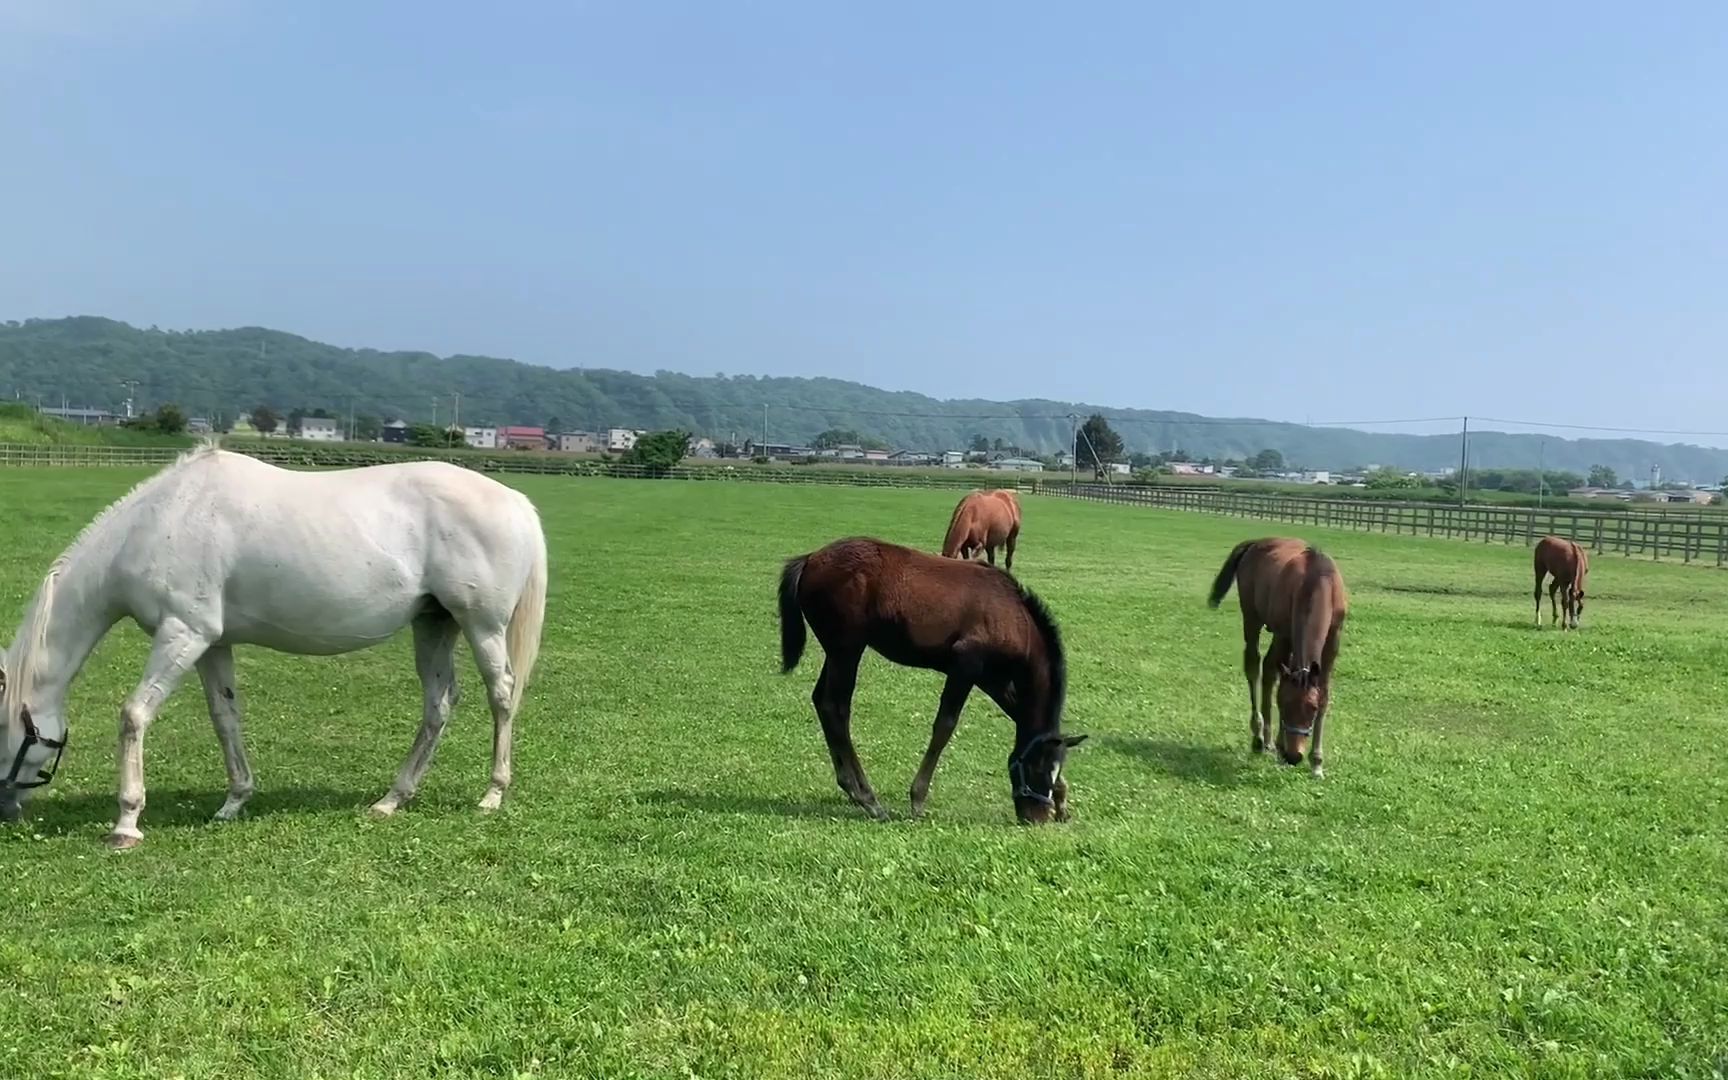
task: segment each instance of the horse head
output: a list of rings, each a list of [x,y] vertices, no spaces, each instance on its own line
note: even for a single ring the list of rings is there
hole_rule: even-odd
[[[1299,764],[1307,752],[1315,723],[1324,705],[1324,690],[1321,667],[1317,660],[1306,667],[1293,668],[1280,663],[1280,678],[1277,692],[1280,724],[1279,747],[1281,755],[1288,765]]]

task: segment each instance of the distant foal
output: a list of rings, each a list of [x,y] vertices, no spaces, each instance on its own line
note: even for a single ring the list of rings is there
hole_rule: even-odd
[[[1021,523],[1021,512],[1016,492],[1006,489],[974,490],[964,496],[956,506],[943,544],[942,555],[947,558],[974,559],[980,551],[984,553],[990,565],[995,566],[995,552],[998,547],[1005,547],[1005,569],[1011,571],[1014,554]]]
[[[1541,628],[1540,607],[1544,577],[1551,575],[1549,594],[1553,624],[1578,630],[1584,605],[1586,579],[1588,575],[1588,556],[1584,548],[1569,540],[1550,535],[1539,541],[1534,550],[1535,600],[1535,626]],[[1560,597],[1560,604],[1556,606],[1556,592]]]
[[[1348,606],[1347,592],[1335,562],[1300,539],[1271,538],[1241,542],[1230,554],[1214,581],[1208,605],[1216,609],[1235,582],[1241,604],[1244,638],[1243,664],[1251,702],[1251,751],[1269,751],[1273,748],[1270,711],[1274,677],[1278,678],[1279,749],[1286,764],[1300,764],[1312,738],[1311,769],[1314,778],[1323,778],[1323,723],[1330,699],[1330,684]],[[1258,644],[1262,627],[1272,630],[1272,646],[1261,666]],[[1260,676],[1259,695],[1256,699],[1256,668]]]
[[[1017,725],[1007,767],[1016,814],[1024,824],[1067,819],[1067,785],[1063,772],[1067,751],[1086,736],[1063,736],[1060,727],[1065,695],[1065,661],[1058,628],[1041,601],[1003,572],[971,562],[959,562],[870,538],[843,539],[787,562],[778,588],[784,673],[792,671],[804,654],[806,621],[827,654],[812,696],[842,791],[879,821],[888,819],[860,765],[850,734],[850,713],[858,666],[867,647],[897,664],[940,671],[947,676],[928,749],[909,793],[913,815],[922,813],[934,770],[974,685],[984,691]]]

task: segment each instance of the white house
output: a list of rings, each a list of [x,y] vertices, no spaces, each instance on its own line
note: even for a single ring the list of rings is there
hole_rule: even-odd
[[[612,452],[620,452],[627,451],[633,448],[639,436],[647,432],[637,429],[610,428],[607,433],[607,451]]]
[[[949,468],[960,468],[964,467],[965,461],[965,452],[956,450],[950,450],[944,452],[942,456],[942,466]]]
[[[314,441],[340,441],[341,437],[337,422],[334,418],[309,416],[301,419],[299,439]]]
[[[556,449],[561,452],[568,453],[592,453],[596,451],[598,445],[596,436],[592,433],[578,431],[561,433],[556,436]]]
[[[496,449],[498,445],[497,430],[496,426],[469,426],[464,428],[463,433],[464,442],[469,447],[479,449]]]
[[[1042,472],[1044,467],[1042,462],[1030,458],[1007,457],[991,462],[989,467],[994,470],[1003,471]]]

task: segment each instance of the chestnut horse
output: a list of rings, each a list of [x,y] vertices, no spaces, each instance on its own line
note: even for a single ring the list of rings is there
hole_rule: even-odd
[[[1330,683],[1349,602],[1343,580],[1333,559],[1299,539],[1269,538],[1242,542],[1232,551],[1214,581],[1208,604],[1215,609],[1236,582],[1242,611],[1244,640],[1243,667],[1248,682],[1251,708],[1251,751],[1273,750],[1270,711],[1274,677],[1278,678],[1279,749],[1286,764],[1297,765],[1308,750],[1313,777],[1323,778],[1323,721],[1330,702]],[[1262,667],[1258,647],[1262,627],[1272,630],[1272,645]],[[1260,675],[1259,698],[1256,694],[1256,667]]]
[[[841,789],[876,820],[888,819],[859,762],[850,735],[851,706],[858,666],[867,647],[899,665],[936,670],[946,675],[929,745],[909,795],[914,816],[922,813],[934,770],[974,685],[984,691],[1017,725],[1007,766],[1015,810],[1021,822],[1033,824],[1067,819],[1066,753],[1086,736],[1063,736],[1060,727],[1065,695],[1065,657],[1057,626],[1041,601],[1003,572],[971,562],[958,562],[869,538],[842,539],[786,562],[779,587],[783,673],[790,673],[803,657],[806,621],[827,654],[812,696]]]
[[[973,559],[980,551],[984,552],[990,565],[994,567],[996,548],[1005,546],[1005,569],[1011,571],[1016,542],[1021,523],[1021,512],[1016,492],[1007,489],[974,490],[963,497],[954,510],[941,552],[945,558]]]
[[[1584,548],[1572,541],[1551,535],[1539,541],[1534,549],[1535,599],[1535,626],[1541,628],[1540,607],[1544,577],[1552,574],[1549,590],[1553,624],[1577,630],[1584,605],[1586,580],[1588,573],[1588,557]],[[1557,591],[1560,595],[1560,607],[1555,605]]]

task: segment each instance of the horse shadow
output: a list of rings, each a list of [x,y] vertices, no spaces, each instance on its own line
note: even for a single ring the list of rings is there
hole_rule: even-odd
[[[1253,782],[1256,765],[1270,767],[1268,762],[1257,761],[1244,747],[1226,748],[1221,746],[1189,743],[1160,738],[1105,736],[1100,738],[1103,748],[1130,758],[1180,780],[1220,787],[1237,787]]]
[[[378,792],[315,786],[260,790],[248,801],[239,821],[282,815],[302,815],[338,812],[360,812],[377,798]],[[110,825],[119,811],[115,793],[91,791],[65,794],[34,801],[26,811],[22,826],[39,829],[54,828],[70,830],[97,824]],[[221,788],[186,788],[161,790],[152,788],[147,791],[147,806],[141,823],[146,830],[210,825],[227,792]]]

